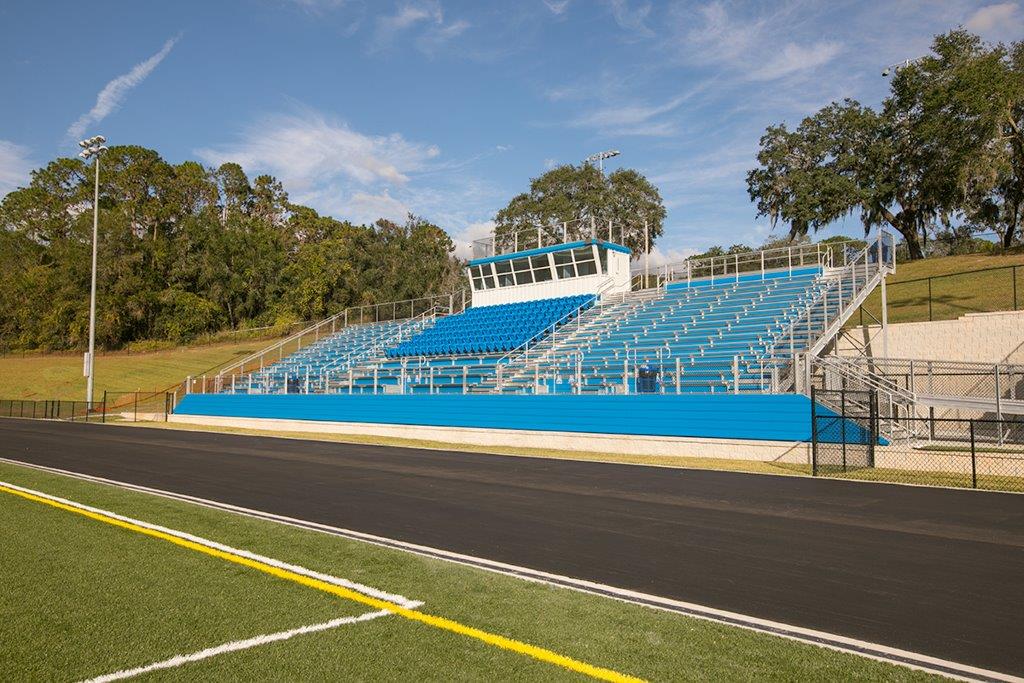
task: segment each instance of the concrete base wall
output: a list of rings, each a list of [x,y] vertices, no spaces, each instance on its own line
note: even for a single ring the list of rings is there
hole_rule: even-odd
[[[674,456],[749,460],[807,464],[810,457],[810,444],[797,442],[604,434],[592,433],[406,425],[291,419],[233,417],[176,414],[169,417],[171,422],[229,427],[240,427],[279,432],[290,431],[379,436],[481,446],[501,446],[653,456]]]
[[[956,320],[890,324],[888,335],[888,355],[893,358],[928,359],[986,362],[1024,362],[1024,311],[969,314]],[[854,328],[844,333],[837,343],[838,355],[853,355],[866,344],[873,356],[882,356],[882,339],[879,326],[865,326]]]

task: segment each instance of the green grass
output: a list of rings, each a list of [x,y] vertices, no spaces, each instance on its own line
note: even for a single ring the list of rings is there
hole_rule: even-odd
[[[927,259],[897,264],[897,273],[888,279],[889,323],[929,321],[928,281],[901,283],[925,278],[985,269],[1024,264],[1024,254],[991,255],[978,254]],[[931,316],[933,320],[953,319],[968,313],[1014,310],[1013,283],[1013,271],[1008,269],[933,280]],[[880,318],[880,292],[876,291],[870,295],[864,305],[864,324],[874,324],[867,313]],[[1016,270],[1017,288],[1017,309],[1024,308],[1024,267]],[[856,314],[851,320],[852,324],[860,324],[860,316]]]
[[[96,380],[95,387],[96,400],[102,400],[103,391],[159,391],[181,382],[188,375],[197,375],[214,367],[245,356],[270,344],[268,340],[248,340],[241,342],[225,343],[140,353],[112,353],[97,356],[95,363]],[[0,399],[84,400],[86,384],[82,372],[82,354],[40,354],[36,355],[11,355],[0,358]]]
[[[425,601],[423,611],[543,647],[593,664],[653,680],[927,680],[927,675],[848,654],[491,573],[327,535],[0,463],[0,479],[194,534]],[[106,673],[243,638],[369,610],[360,606],[157,540],[1,493],[0,514],[6,531],[0,565],[5,584],[0,594],[0,680],[67,680]],[[575,673],[391,615],[377,620],[218,657],[152,676],[156,680],[434,679],[457,680],[580,680]]]

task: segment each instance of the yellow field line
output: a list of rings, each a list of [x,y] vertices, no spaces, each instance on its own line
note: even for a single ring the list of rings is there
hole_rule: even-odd
[[[416,611],[336,585],[228,552],[213,548],[157,530],[151,529],[30,493],[14,489],[0,484],[0,491],[59,509],[75,513],[94,520],[163,540],[188,549],[253,569],[378,609],[382,609],[410,620],[481,641],[490,645],[562,667],[601,680],[623,683],[631,683],[643,680],[565,656],[547,649],[465,625],[450,619]]]

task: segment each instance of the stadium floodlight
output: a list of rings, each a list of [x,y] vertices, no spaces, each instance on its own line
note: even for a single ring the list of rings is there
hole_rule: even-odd
[[[882,72],[882,77],[887,77],[895,73],[904,68],[908,68],[911,64],[915,64],[920,61],[924,57],[919,57],[914,59],[906,59],[902,61],[891,64],[885,67]]]
[[[602,173],[603,173],[603,161],[606,159],[612,158],[620,155],[622,153],[618,150],[608,150],[591,155],[584,160],[584,163],[592,163],[597,162]]]
[[[94,362],[96,309],[97,266],[98,222],[98,206],[100,163],[100,156],[109,149],[104,145],[106,138],[101,135],[97,135],[78,143],[84,150],[78,155],[84,160],[95,158],[94,165],[95,175],[93,216],[92,264],[90,304],[89,345],[84,361],[84,373],[87,378],[87,392],[86,399],[87,403],[91,403],[93,399],[94,373]]]

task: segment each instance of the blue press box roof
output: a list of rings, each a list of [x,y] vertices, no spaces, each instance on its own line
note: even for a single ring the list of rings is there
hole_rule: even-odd
[[[632,253],[630,249],[622,245],[597,239],[578,241],[505,254],[484,258],[474,259],[469,262],[470,266],[479,265],[531,256],[572,249],[595,244],[606,247],[608,249],[628,254]]]

